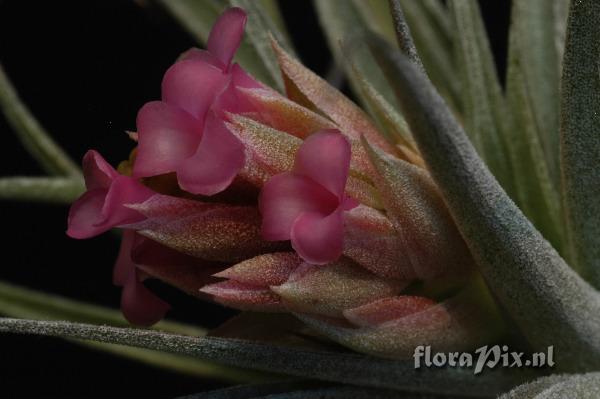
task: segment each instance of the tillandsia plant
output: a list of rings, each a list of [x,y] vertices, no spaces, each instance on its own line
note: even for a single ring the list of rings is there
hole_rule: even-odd
[[[161,321],[157,326],[188,335],[67,322],[1,319],[0,331],[78,338],[193,356],[217,363],[302,378],[294,381],[234,388],[220,393],[226,397],[390,397],[417,394],[487,397],[504,393],[507,398],[600,397],[600,227],[600,73],[600,3],[592,0],[513,0],[506,84],[501,86],[477,2],[468,0],[313,1],[335,59],[350,83],[353,99],[304,66],[296,57],[273,1],[186,1],[162,2],[206,47],[186,50],[163,75],[160,100],[147,103],[138,111],[130,158],[113,167],[94,149],[83,156],[82,174],[32,120],[3,81],[3,108],[39,160],[59,177],[34,180],[3,180],[0,185],[2,195],[29,196],[56,187],[55,200],[79,189],[82,175],[86,190],[70,207],[67,235],[82,240],[116,229],[121,231],[121,248],[113,273],[113,284],[122,287],[121,311],[130,324],[149,327],[167,316],[171,306],[143,283],[156,278],[204,301],[212,301],[243,312],[205,337]],[[544,354],[546,368],[531,368],[530,353]],[[223,367],[212,372],[225,378],[241,371]],[[245,380],[276,380],[275,376],[255,374]],[[475,372],[464,370],[477,353]]]

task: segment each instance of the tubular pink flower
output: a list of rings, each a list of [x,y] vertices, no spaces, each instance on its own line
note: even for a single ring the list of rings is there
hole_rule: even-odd
[[[121,309],[124,316],[131,324],[142,326],[149,326],[154,324],[161,320],[170,308],[170,305],[155,295],[142,284],[142,277],[140,271],[132,258],[132,251],[134,246],[135,234],[134,230],[125,230],[124,232],[118,257],[114,267],[113,276],[113,283],[117,286],[123,287],[121,297]]]
[[[155,193],[131,177],[120,175],[96,151],[90,150],[85,155],[83,159],[83,169],[87,190],[82,196],[73,203],[69,212],[67,233],[70,237],[80,239],[89,238],[100,234],[114,227],[140,222],[146,217],[126,205],[143,202]]]
[[[215,23],[208,39],[207,50],[192,49],[166,71],[162,84],[162,101],[149,102],[140,109],[137,117],[138,143],[138,153],[133,170],[133,177],[146,177],[175,172],[181,188],[193,194],[212,195],[224,190],[228,187],[244,164],[244,149],[242,143],[228,130],[223,121],[227,113],[247,112],[252,109],[250,103],[238,97],[236,87],[252,88],[263,87],[238,66],[230,63],[241,41],[247,17],[244,11],[238,8],[231,8],[224,12]]]
[[[335,261],[343,252],[343,212],[352,209],[359,204],[345,194],[345,187],[349,169],[351,154],[350,143],[339,131],[332,129],[318,132],[306,139],[297,152],[293,171],[273,176],[264,186],[259,197],[259,208],[263,217],[262,230],[263,238],[270,241],[291,240],[293,247],[304,260],[312,264],[323,264]]]

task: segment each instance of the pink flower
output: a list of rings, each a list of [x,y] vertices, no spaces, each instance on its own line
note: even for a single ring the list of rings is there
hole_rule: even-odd
[[[114,227],[126,225],[139,222],[145,219],[143,215],[136,211],[127,207],[128,204],[141,203],[153,195],[153,191],[131,177],[120,175],[96,151],[90,150],[85,155],[83,159],[83,170],[87,191],[72,204],[69,214],[67,235],[73,238],[83,239],[98,235]]]
[[[259,200],[259,208],[263,217],[262,234],[264,239],[273,241],[282,240],[291,240],[293,247],[304,260],[313,264],[323,264],[335,261],[343,252],[343,212],[352,209],[359,204],[344,193],[351,157],[350,143],[338,130],[322,130],[307,138],[297,152],[293,171],[280,174],[271,178],[262,189]]]
[[[134,230],[125,230],[124,232],[118,257],[113,270],[113,283],[117,286],[123,287],[121,297],[121,309],[124,316],[131,324],[142,326],[150,326],[161,320],[170,308],[170,305],[152,293],[142,282],[143,274],[134,262],[132,258],[132,252],[136,235]]]
[[[240,8],[231,8],[224,12],[215,23],[208,40],[207,51],[193,49],[187,52],[182,59],[167,70],[162,81],[162,101],[148,102],[140,110],[137,117],[137,127],[139,140],[138,153],[132,175],[137,178],[176,172],[180,188],[194,194],[213,195],[228,187],[244,164],[244,149],[242,144],[226,127],[223,120],[228,112],[248,112],[251,103],[237,97],[237,87],[254,88],[262,86],[231,61],[241,41],[247,16]]]

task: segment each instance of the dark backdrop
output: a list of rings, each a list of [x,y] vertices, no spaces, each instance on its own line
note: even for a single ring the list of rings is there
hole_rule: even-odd
[[[135,129],[135,113],[144,102],[158,98],[162,74],[181,52],[194,45],[193,41],[162,9],[127,0],[63,1],[0,0],[0,60],[24,100],[41,122],[77,161],[88,148],[96,148],[114,165],[127,157],[132,145],[123,131]],[[202,380],[167,372],[99,352],[95,352],[58,339],[0,335],[0,397],[119,397],[130,391],[141,397],[172,397],[222,386],[219,382]],[[0,279],[78,299],[118,308],[119,290],[111,285],[112,266],[118,246],[117,238],[109,234],[91,240],[75,241],[65,237],[67,206],[0,202],[2,257],[0,267]],[[305,63],[317,72],[323,74],[331,61],[309,1],[282,0],[282,7],[296,46]],[[233,313],[215,305],[203,304],[160,284],[153,284],[153,288],[174,305],[170,318],[211,327],[216,326]],[[25,175],[41,175],[42,171],[24,150],[0,114],[0,176]],[[505,58],[506,32],[509,9],[508,1],[483,0],[483,9],[497,58],[502,66]]]

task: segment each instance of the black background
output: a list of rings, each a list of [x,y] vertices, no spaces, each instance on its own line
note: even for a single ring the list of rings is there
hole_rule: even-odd
[[[113,165],[126,158],[132,146],[124,131],[134,129],[137,110],[146,102],[158,98],[162,74],[180,53],[193,46],[194,42],[163,9],[149,4],[125,0],[61,1],[0,0],[0,60],[25,102],[52,136],[78,161],[88,148],[98,149]],[[0,340],[0,397],[121,397],[128,393],[147,398],[167,398],[223,386],[220,382],[187,377],[84,348],[58,339],[1,335]],[[65,236],[67,206],[1,202],[0,206],[1,236],[0,279],[26,286],[111,307],[119,307],[119,290],[111,285],[112,267],[119,241],[110,233],[87,241],[74,241]],[[304,62],[317,73],[324,74],[331,61],[309,0],[281,0],[283,11],[296,47]],[[201,303],[160,284],[153,284],[154,288],[173,305],[170,318],[213,328],[233,313],[215,305]],[[22,147],[0,114],[0,176],[44,174]],[[506,46],[506,34],[510,5],[508,1],[482,0],[482,8],[502,77]]]

